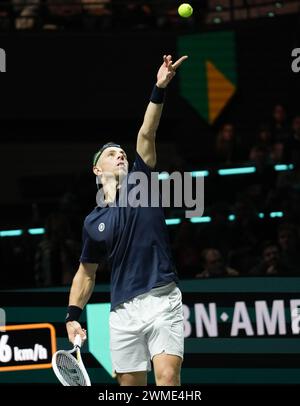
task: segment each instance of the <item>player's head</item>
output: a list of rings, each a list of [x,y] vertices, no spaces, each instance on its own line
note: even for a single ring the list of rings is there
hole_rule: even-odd
[[[110,176],[112,175],[119,180],[123,177],[128,173],[128,163],[127,156],[125,152],[120,145],[113,142],[110,142],[103,145],[98,152],[94,155],[93,164],[93,171],[96,176],[108,175]]]

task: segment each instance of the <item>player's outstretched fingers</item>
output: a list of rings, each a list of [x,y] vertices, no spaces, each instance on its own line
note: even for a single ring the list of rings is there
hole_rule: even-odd
[[[175,70],[189,57],[187,56],[183,56],[177,60],[173,65],[174,70]]]

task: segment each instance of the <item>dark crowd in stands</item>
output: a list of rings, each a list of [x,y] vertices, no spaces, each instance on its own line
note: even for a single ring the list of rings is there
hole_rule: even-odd
[[[212,221],[205,223],[192,223],[184,217],[184,212],[174,208],[166,210],[166,218],[181,218],[181,224],[169,226],[172,248],[180,278],[201,278],[255,276],[300,276],[300,114],[288,120],[285,107],[279,104],[273,107],[272,116],[268,122],[262,123],[248,145],[241,142],[233,124],[228,122],[224,123],[215,136],[214,145],[208,169],[255,166],[256,171],[251,174],[228,176],[217,176],[212,173],[205,181],[205,209],[204,216],[209,216]],[[67,190],[57,205],[45,216],[41,215],[37,204],[33,205],[29,227],[45,227],[45,234],[33,236],[25,233],[18,237],[0,239],[2,268],[9,267],[8,271],[1,276],[1,286],[36,286],[40,287],[66,285],[70,283],[77,268],[81,249],[81,231],[84,218],[92,208],[93,201],[87,202],[83,193],[78,193],[74,190]],[[109,269],[104,258],[97,274],[98,282],[109,282]],[[284,165],[287,170],[275,170],[273,165]],[[180,167],[173,170],[189,170],[187,162]],[[204,170],[203,163],[199,162],[198,167]],[[282,214],[271,217],[272,212]]]
[[[181,19],[177,12],[178,4],[171,0],[162,2],[157,0],[132,0],[128,1],[116,0],[18,0],[4,1],[0,0],[0,31],[15,30],[55,30],[72,31],[76,30],[92,31],[121,30],[125,27],[135,30],[160,29],[177,29],[181,27],[192,26],[204,18],[204,9],[207,3],[204,0],[196,2],[195,6],[199,12],[194,14],[190,19]],[[191,5],[195,2],[190,1]]]

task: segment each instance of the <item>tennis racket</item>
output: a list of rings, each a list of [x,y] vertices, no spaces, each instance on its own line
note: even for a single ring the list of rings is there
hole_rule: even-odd
[[[81,357],[80,349],[82,344],[80,335],[76,335],[75,337],[73,349],[68,351],[64,350],[60,350],[53,354],[52,361],[52,367],[55,374],[61,383],[65,386],[91,386],[91,382],[83,363]]]

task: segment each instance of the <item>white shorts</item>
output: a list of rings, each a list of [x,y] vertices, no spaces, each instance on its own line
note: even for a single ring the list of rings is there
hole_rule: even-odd
[[[122,373],[130,372],[147,371],[151,370],[151,361],[155,355],[163,353],[175,355],[183,358],[184,344],[182,297],[181,292],[174,282],[167,285],[153,289],[149,292],[138,296],[116,307],[110,314],[110,345],[113,369],[115,372]]]

